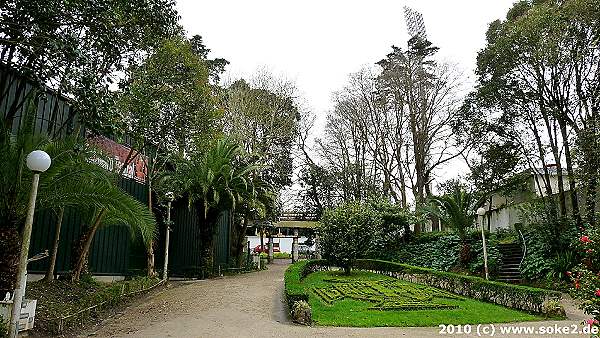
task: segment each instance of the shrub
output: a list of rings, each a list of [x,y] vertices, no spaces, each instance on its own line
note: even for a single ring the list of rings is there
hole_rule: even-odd
[[[591,325],[598,327],[600,320],[600,257],[598,253],[600,250],[600,229],[597,225],[592,227],[587,225],[579,235],[576,241],[578,250],[583,257],[582,264],[576,267],[573,272],[568,272],[574,284],[571,293],[575,299],[582,300],[581,307],[585,313],[593,317],[586,322]]]
[[[383,221],[379,214],[366,205],[356,202],[351,202],[343,205],[335,209],[325,211],[319,223],[318,231],[320,238],[319,246],[321,247],[323,257],[337,266],[343,268],[346,273],[349,273],[354,259],[367,258],[374,248],[373,245]]]
[[[310,305],[305,301],[298,301],[294,302],[291,310],[291,317],[293,322],[298,323],[304,325],[310,325],[312,322],[312,313]]]
[[[290,253],[282,252],[276,252],[273,254],[273,258],[276,259],[289,259],[291,258],[291,254]]]
[[[374,251],[374,257],[382,259],[392,259],[391,255],[399,249],[408,241],[410,234],[410,224],[415,222],[413,215],[407,210],[386,200],[374,200],[369,201],[367,205],[370,208],[380,217],[382,221],[380,226],[377,230],[377,234],[372,244]]]
[[[0,319],[0,338],[8,338],[8,324],[1,316]]]
[[[364,259],[355,261],[354,268],[380,273],[414,283],[427,285],[449,291],[456,294],[517,309],[540,313],[544,311],[544,302],[553,299],[559,300],[561,296],[559,292],[486,280],[478,277],[439,271],[386,261]]]
[[[423,233],[415,236],[411,242],[403,246],[396,254],[392,260],[410,265],[430,268],[443,271],[449,271],[459,266],[461,245],[461,241],[458,235],[446,232],[433,232],[429,233]],[[480,231],[468,232],[467,239],[469,244],[471,260],[467,266],[469,272],[477,274],[481,274],[484,270],[483,255],[483,251]],[[497,246],[498,242],[493,235],[487,234],[488,267],[491,274],[496,272],[501,263],[501,255]]]
[[[457,235],[439,232],[434,235],[423,235],[415,236],[413,242],[402,247],[393,260],[411,265],[433,268],[437,270],[448,271],[459,264],[460,239]]]

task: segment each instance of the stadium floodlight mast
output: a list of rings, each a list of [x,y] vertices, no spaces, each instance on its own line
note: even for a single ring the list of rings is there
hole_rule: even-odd
[[[47,153],[41,150],[34,150],[26,157],[26,165],[33,173],[31,189],[28,205],[28,209],[23,230],[21,248],[17,273],[17,278],[15,288],[13,295],[13,300],[9,326],[9,337],[13,338],[17,337],[19,326],[19,321],[21,312],[21,308],[26,286],[27,270],[29,248],[32,230],[36,200],[40,174],[48,169],[51,164],[51,158]]]
[[[421,13],[407,6],[404,6],[404,14],[408,32],[411,39],[417,36],[426,41],[427,37],[424,21]]]

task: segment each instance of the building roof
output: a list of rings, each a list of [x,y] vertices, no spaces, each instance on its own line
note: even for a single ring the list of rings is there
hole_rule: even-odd
[[[276,223],[273,225],[277,228],[305,228],[312,229],[317,227],[318,222],[314,221],[305,221],[301,220],[297,221],[293,220],[284,220]]]

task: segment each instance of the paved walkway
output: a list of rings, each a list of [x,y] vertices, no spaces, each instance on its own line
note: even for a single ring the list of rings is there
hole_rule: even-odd
[[[133,303],[116,316],[108,319],[79,337],[91,335],[102,337],[348,337],[440,337],[438,328],[359,328],[305,327],[290,323],[287,317],[285,305],[282,301],[283,289],[283,276],[287,262],[278,261],[265,271],[203,281],[177,282],[172,286]],[[569,306],[570,321],[524,323],[520,325],[548,326],[556,324],[562,326],[580,323],[584,316],[575,309]],[[456,335],[452,337],[477,337],[474,331],[471,335]],[[516,337],[520,335],[501,335],[496,332],[495,336]],[[562,335],[543,335],[543,337],[566,337]],[[497,323],[496,330],[501,325]]]

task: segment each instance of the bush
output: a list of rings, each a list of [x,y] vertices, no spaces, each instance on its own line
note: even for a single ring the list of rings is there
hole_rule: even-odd
[[[276,259],[289,259],[291,258],[291,254],[290,253],[282,252],[276,252],[273,254],[273,258]]]
[[[393,259],[394,261],[416,266],[424,267],[444,271],[449,271],[459,267],[460,259],[461,242],[458,235],[446,232],[432,232],[430,233],[423,233],[415,236],[411,242],[403,246],[396,254]],[[471,260],[467,266],[469,272],[476,274],[482,274],[484,270],[483,251],[480,231],[468,232],[467,239],[470,249],[470,255]],[[491,274],[495,274],[501,264],[501,256],[498,246],[498,242],[492,234],[486,234],[488,257],[488,267]]]
[[[318,231],[320,238],[319,244],[323,257],[337,266],[343,268],[346,273],[349,273],[354,259],[367,258],[374,249],[374,241],[377,237],[383,221],[379,214],[368,206],[357,202],[351,202],[343,205],[335,209],[325,211],[319,223]]]
[[[308,325],[312,324],[312,313],[310,305],[305,301],[298,301],[294,303],[292,307],[291,312],[292,321],[304,325]]]
[[[459,261],[460,243],[460,239],[457,235],[439,232],[425,235],[414,236],[414,241],[402,247],[395,256],[394,261],[396,261],[412,265],[430,268],[443,271],[448,271],[458,265]]]
[[[571,291],[573,297],[582,301],[580,305],[585,313],[592,316],[587,322],[596,327],[600,326],[600,257],[597,252],[600,252],[600,227],[586,225],[582,232],[578,235],[576,240],[578,252],[583,256],[582,264],[578,266],[569,274],[573,282],[573,287]]]
[[[380,273],[414,283],[427,285],[445,290],[456,294],[505,306],[521,310],[540,313],[544,312],[544,302],[553,299],[559,300],[561,296],[559,292],[486,280],[478,277],[439,271],[386,261],[364,259],[355,261],[354,268]]]
[[[367,205],[370,208],[380,217],[382,221],[375,237],[374,242],[370,245],[375,249],[374,256],[380,259],[392,259],[391,255],[402,247],[408,241],[410,234],[410,224],[415,222],[413,215],[409,211],[389,202],[385,200],[370,200]]]
[[[0,319],[0,338],[8,338],[8,324],[1,316]]]

